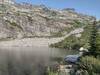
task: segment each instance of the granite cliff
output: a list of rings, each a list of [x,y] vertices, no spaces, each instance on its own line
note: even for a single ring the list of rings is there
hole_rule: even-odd
[[[44,37],[58,37],[66,35],[70,32],[76,29],[76,28],[80,28],[85,29],[83,28],[87,25],[85,24],[91,24],[95,19],[95,17],[86,15],[84,14],[78,13],[74,10],[76,9],[71,8],[61,9],[63,10],[52,9],[43,5],[33,5],[26,3],[22,3],[20,4],[16,3],[12,4],[8,3],[8,4],[6,3],[4,4],[0,4],[0,39],[15,38],[21,38]]]

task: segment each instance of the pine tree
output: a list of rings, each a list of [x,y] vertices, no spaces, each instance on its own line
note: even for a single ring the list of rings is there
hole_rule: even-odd
[[[97,50],[96,48],[96,54],[99,55],[100,55],[100,33],[98,31],[96,41]]]
[[[96,20],[95,20],[92,26],[90,37],[90,41],[89,44],[90,42],[89,55],[92,55],[96,57],[97,55],[97,51],[96,53],[97,49],[97,45],[96,41],[97,35],[97,31]]]

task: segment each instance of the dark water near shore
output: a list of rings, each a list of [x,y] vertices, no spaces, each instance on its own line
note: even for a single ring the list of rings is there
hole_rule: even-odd
[[[0,49],[0,75],[43,75],[45,70],[45,67],[49,65],[54,61],[52,60],[50,59],[52,58],[62,58],[69,54],[75,54],[76,52],[77,51],[66,50],[53,48],[43,47],[14,47],[12,48]]]

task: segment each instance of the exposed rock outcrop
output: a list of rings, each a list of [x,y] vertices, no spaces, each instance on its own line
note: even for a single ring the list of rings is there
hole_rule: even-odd
[[[84,24],[88,24],[92,22],[95,18],[91,16],[89,16],[82,14],[78,13],[73,9],[69,9],[69,8],[61,10],[52,9],[44,6],[45,5],[33,5],[25,3],[19,4],[16,3],[12,4],[1,4],[0,7],[0,39],[5,38],[17,38],[34,37],[46,37],[50,36],[55,37],[63,36],[70,32],[76,28],[84,27]],[[80,23],[80,24],[78,27],[77,24]]]

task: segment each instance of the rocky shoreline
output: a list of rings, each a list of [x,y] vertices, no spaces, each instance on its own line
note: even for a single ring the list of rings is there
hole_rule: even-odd
[[[26,38],[22,39],[18,39],[7,41],[1,41],[0,43],[0,47],[6,47],[4,48],[9,47],[25,47],[38,46],[38,47],[41,46],[48,46],[53,43],[55,43],[59,41],[60,41],[61,38],[50,38],[52,39],[46,38]]]

